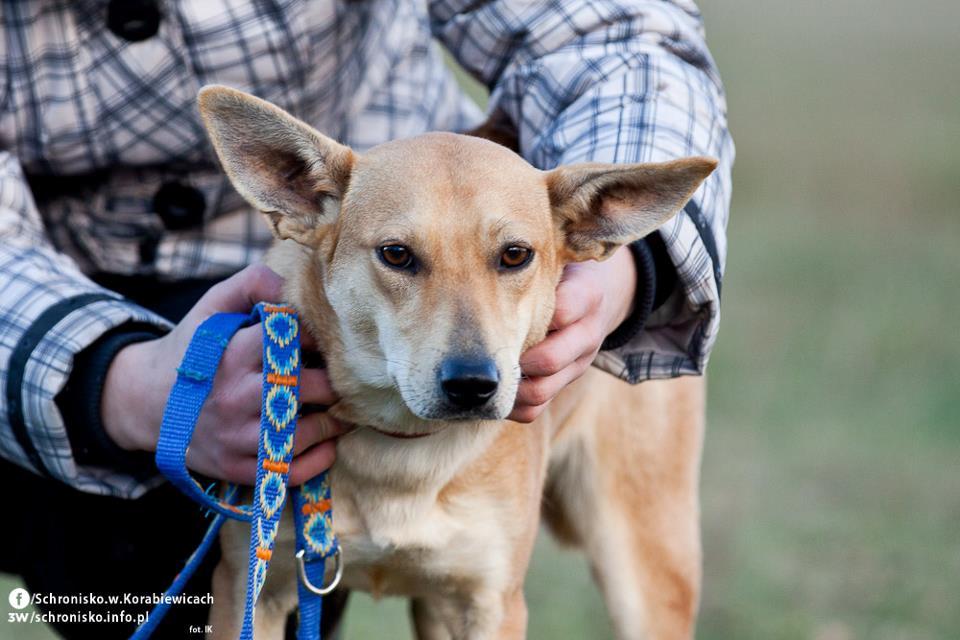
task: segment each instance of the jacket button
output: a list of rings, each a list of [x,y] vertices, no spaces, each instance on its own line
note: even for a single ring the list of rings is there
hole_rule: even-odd
[[[107,11],[107,25],[110,31],[120,38],[133,42],[143,41],[153,36],[157,33],[161,19],[161,14],[156,0],[110,0]]]
[[[156,193],[153,199],[153,210],[159,215],[168,230],[182,230],[200,226],[203,220],[206,203],[203,193],[196,188],[177,182],[167,182],[162,185]]]

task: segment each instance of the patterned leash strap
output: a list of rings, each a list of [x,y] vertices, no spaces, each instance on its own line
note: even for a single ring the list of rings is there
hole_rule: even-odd
[[[294,491],[294,518],[296,533],[296,555],[298,574],[299,621],[296,640],[313,640],[312,630],[320,630],[322,596],[332,592],[339,583],[342,576],[342,567],[339,544],[333,532],[331,494],[327,471],[304,484]],[[323,586],[326,570],[326,559],[332,556],[335,561],[334,576],[329,586]]]
[[[259,303],[250,314],[218,314],[203,322],[195,333],[183,359],[164,414],[156,456],[158,468],[177,488],[215,514],[205,537],[166,593],[177,596],[201,563],[226,517],[251,522],[251,538],[242,640],[253,639],[255,605],[266,578],[286,498],[299,406],[299,388],[301,363],[299,325],[295,311],[288,307]],[[236,505],[238,487],[228,484],[221,500],[190,476],[185,464],[186,452],[203,405],[212,388],[214,376],[227,345],[238,330],[260,321],[263,328],[263,392],[256,481],[252,505]],[[300,615],[297,634],[298,640],[319,640],[322,596],[336,588],[342,574],[339,545],[333,534],[329,484],[326,471],[292,491],[294,498]],[[170,606],[161,602],[132,637],[136,640],[148,638]],[[327,558],[335,558],[334,579],[324,587]]]

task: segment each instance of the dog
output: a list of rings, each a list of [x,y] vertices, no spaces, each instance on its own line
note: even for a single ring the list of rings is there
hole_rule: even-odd
[[[202,119],[223,167],[238,192],[267,218],[277,240],[265,261],[287,281],[283,292],[324,354],[332,384],[342,398],[328,413],[359,428],[340,438],[331,477],[335,531],[342,544],[345,588],[409,597],[416,635],[423,640],[525,638],[527,614],[522,588],[541,517],[558,538],[585,551],[619,638],[689,639],[695,623],[700,581],[698,478],[705,408],[704,379],[685,378],[631,385],[593,368],[564,390],[531,425],[508,421],[521,378],[519,355],[545,337],[554,311],[555,291],[566,263],[608,258],[618,247],[647,235],[675,215],[717,165],[713,158],[691,157],[665,163],[572,165],[542,172],[505,147],[479,137],[433,132],[381,145],[360,154],[319,133],[272,104],[228,87],[203,87],[198,100]],[[213,637],[236,637],[243,616],[248,529],[232,522],[222,532],[223,557],[214,575]],[[286,527],[255,613],[256,638],[282,638],[287,616],[297,607],[291,526]]]

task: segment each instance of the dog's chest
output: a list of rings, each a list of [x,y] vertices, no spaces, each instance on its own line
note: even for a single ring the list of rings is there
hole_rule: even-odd
[[[345,565],[344,584],[351,588],[367,591],[375,595],[417,595],[443,589],[475,588],[482,583],[494,583],[505,577],[507,562],[503,556],[508,545],[496,523],[500,521],[496,501],[475,493],[449,502],[419,497],[402,497],[380,498],[359,504],[348,499],[339,499],[335,516],[335,527],[342,546]]]

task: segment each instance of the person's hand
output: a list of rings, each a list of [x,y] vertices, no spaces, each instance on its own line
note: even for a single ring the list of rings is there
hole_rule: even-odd
[[[165,403],[176,376],[176,370],[197,326],[208,317],[219,312],[249,312],[258,301],[280,302],[283,279],[264,265],[253,265],[210,289],[170,333],[160,339],[132,344],[122,349],[111,363],[104,386],[101,410],[105,431],[120,447],[130,450],[155,451]],[[200,415],[186,458],[189,468],[210,477],[250,485],[255,481],[260,418],[262,351],[261,327],[257,325],[238,331],[225,351],[210,394]],[[302,416],[298,421],[290,480],[292,485],[299,485],[328,468],[334,460],[334,439],[345,430],[336,420],[321,412]],[[301,369],[301,404],[332,405],[337,399],[324,369]],[[303,348],[313,347],[308,336],[302,335]]]
[[[549,333],[545,340],[528,350],[521,356],[520,365],[523,374],[514,408],[509,418],[519,422],[529,423],[536,419],[559,392],[582,375],[592,363],[607,335],[614,331],[629,315],[632,309],[637,277],[635,262],[627,247],[621,247],[616,253],[604,262],[591,261],[567,265],[556,293],[556,306]]]

